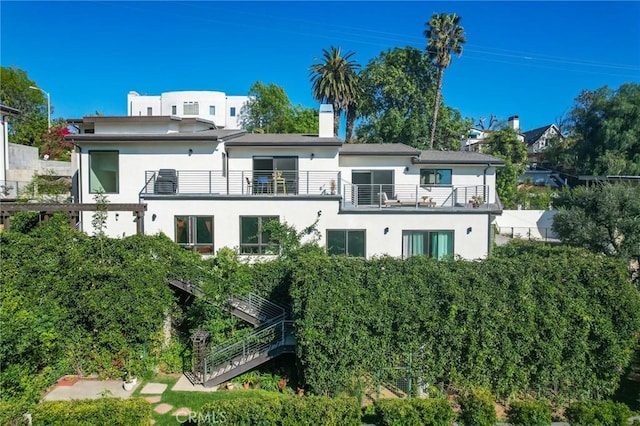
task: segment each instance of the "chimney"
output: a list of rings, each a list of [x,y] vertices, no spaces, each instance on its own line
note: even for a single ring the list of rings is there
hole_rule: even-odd
[[[515,115],[510,117],[509,117],[507,122],[509,127],[517,131],[519,131],[520,127],[519,116]]]
[[[333,108],[331,104],[321,104],[319,111],[319,137],[324,138],[334,137],[334,119]]]

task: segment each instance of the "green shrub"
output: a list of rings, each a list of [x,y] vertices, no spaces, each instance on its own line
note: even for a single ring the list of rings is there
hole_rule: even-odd
[[[28,425],[28,421],[24,416],[24,414],[30,411],[27,404],[21,401],[0,401],[0,424],[4,425],[13,426],[19,426]]]
[[[461,409],[459,419],[462,424],[468,426],[494,426],[497,421],[497,417],[494,406],[495,399],[489,391],[483,388],[475,388],[464,395],[460,397],[459,401]]]
[[[382,425],[390,426],[403,425],[447,426],[453,424],[455,416],[450,406],[446,400],[440,399],[381,399],[374,402],[376,413]]]
[[[303,426],[308,425],[339,426],[360,425],[360,410],[356,400],[352,398],[333,399],[325,397],[284,397],[265,399],[244,399],[212,402],[204,406],[198,419],[198,424],[203,425],[211,424],[215,419],[222,424],[229,424],[243,426]]]
[[[508,415],[509,422],[514,426],[544,426],[552,424],[552,410],[544,401],[515,401],[510,404]]]
[[[150,423],[152,410],[150,404],[142,399],[103,398],[95,400],[49,401],[45,401],[35,406],[31,412],[34,424],[48,426],[64,426],[74,424],[86,426],[102,426],[106,425],[117,426],[129,426],[146,425]]]
[[[212,402],[203,406],[201,410],[202,416],[198,416],[198,425],[204,425],[215,424],[213,420],[217,420],[222,424],[226,424],[242,426],[276,426],[281,416],[282,407],[279,399],[259,399],[245,398],[233,400],[219,401]]]
[[[584,401],[570,404],[565,413],[565,416],[572,426],[590,426],[594,425],[605,426],[624,426],[628,425],[628,419],[632,416],[632,412],[629,407],[622,403],[618,403],[611,401]]]

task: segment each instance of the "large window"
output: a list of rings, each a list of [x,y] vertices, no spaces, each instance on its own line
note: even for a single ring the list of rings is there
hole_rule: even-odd
[[[298,157],[279,156],[277,157],[253,157],[253,193],[298,194]],[[278,182],[273,181],[277,172],[282,180]]]
[[[182,246],[201,253],[213,253],[214,249],[213,230],[213,216],[175,216],[175,241]]]
[[[366,230],[327,230],[327,253],[330,255],[345,255],[351,257],[366,257]]]
[[[452,169],[420,169],[420,184],[423,186],[448,185],[452,185]]]
[[[357,186],[357,201],[358,205],[378,205],[382,199],[381,195],[384,191],[388,199],[395,199],[394,182],[394,170],[354,170],[352,173],[352,183]]]
[[[279,216],[240,216],[240,254],[277,254],[279,248],[277,244],[271,243],[270,235],[269,231],[265,231],[265,226],[271,221],[279,221]]]
[[[198,102],[184,102],[183,105],[183,114],[186,115],[198,115],[199,113],[199,106]]]
[[[421,255],[441,259],[444,257],[453,255],[453,249],[454,231],[425,231],[409,230],[403,232],[402,236],[403,252],[403,258]]]
[[[119,155],[118,151],[89,151],[89,192],[92,193],[102,192],[107,193],[119,193]]]

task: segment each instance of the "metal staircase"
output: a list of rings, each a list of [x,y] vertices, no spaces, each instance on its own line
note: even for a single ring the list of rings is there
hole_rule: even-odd
[[[293,321],[281,320],[274,323],[263,326],[240,339],[213,349],[207,354],[201,365],[202,375],[202,383],[205,387],[216,386],[266,362],[284,353],[294,353],[296,344],[293,329]]]
[[[216,386],[266,362],[284,353],[295,353],[295,339],[293,327],[293,321],[286,319],[286,312],[285,308],[250,292],[247,296],[232,296],[227,299],[226,307],[231,314],[255,326],[255,330],[239,339],[235,339],[213,348],[208,348],[208,334],[202,330],[198,330],[191,338],[193,345],[192,371],[184,374],[193,384],[201,384],[207,387]],[[204,293],[197,285],[179,280],[170,280],[169,284],[197,297],[205,297]]]

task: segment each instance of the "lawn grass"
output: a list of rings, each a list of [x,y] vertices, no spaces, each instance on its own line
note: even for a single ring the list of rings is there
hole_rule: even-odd
[[[179,424],[187,425],[194,424],[186,422],[187,416],[182,416],[179,421],[171,414],[176,410],[183,407],[187,407],[193,412],[199,412],[203,405],[213,401],[238,399],[247,398],[262,399],[275,398],[282,398],[286,396],[283,393],[254,389],[222,390],[214,392],[184,391],[173,391],[172,388],[178,380],[180,376],[170,375],[158,375],[148,380],[144,380],[136,389],[131,396],[143,398],[150,395],[143,395],[140,393],[143,387],[148,383],[163,383],[168,385],[166,390],[161,394],[161,401],[157,404],[152,404],[154,408],[160,403],[165,403],[174,407],[166,414],[159,414],[153,411],[152,416],[158,426],[175,426]]]

